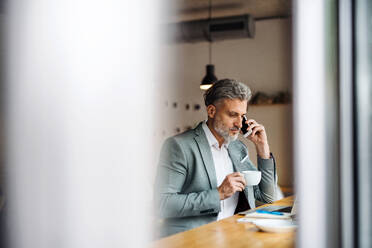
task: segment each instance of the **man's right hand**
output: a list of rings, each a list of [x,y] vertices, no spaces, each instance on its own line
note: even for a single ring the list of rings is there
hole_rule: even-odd
[[[245,185],[245,181],[243,176],[242,174],[238,172],[234,172],[234,173],[227,175],[221,185],[217,188],[220,196],[220,199],[223,200],[231,196],[237,192],[238,191],[240,192],[244,190]]]

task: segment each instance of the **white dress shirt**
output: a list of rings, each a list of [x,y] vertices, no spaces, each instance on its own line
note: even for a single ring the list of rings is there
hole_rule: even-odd
[[[220,148],[217,140],[210,130],[205,121],[202,125],[204,131],[206,135],[211,151],[216,173],[217,182],[217,186],[220,186],[227,175],[234,172],[233,165],[228,153],[228,144],[224,143]],[[235,194],[228,198],[224,200],[220,201],[221,206],[221,210],[218,215],[217,220],[233,216],[238,202],[239,196],[239,192],[236,192]]]

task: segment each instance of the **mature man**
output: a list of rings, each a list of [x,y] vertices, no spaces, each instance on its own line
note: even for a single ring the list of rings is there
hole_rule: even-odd
[[[208,117],[207,121],[202,122],[194,129],[167,139],[164,144],[161,152],[155,189],[156,207],[160,217],[164,219],[162,236],[164,236],[187,230],[214,221],[231,216],[237,211],[255,207],[255,199],[270,204],[274,199],[276,184],[276,168],[275,161],[270,152],[265,130],[262,125],[251,119],[247,121],[252,132],[248,139],[255,144],[258,156],[258,168],[262,173],[262,179],[258,186],[246,187],[244,178],[241,172],[245,170],[258,170],[249,159],[247,148],[241,141],[237,140],[242,124],[243,117],[246,113],[248,101],[251,95],[251,90],[244,84],[228,78],[217,82],[204,94],[204,98]]]

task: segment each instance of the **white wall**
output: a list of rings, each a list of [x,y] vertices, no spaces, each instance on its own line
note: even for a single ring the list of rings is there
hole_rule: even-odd
[[[248,39],[230,40],[213,43],[212,48],[212,62],[216,68],[216,74],[219,79],[226,78],[232,78],[240,80],[250,86],[253,92],[260,91],[268,93],[274,93],[278,91],[291,91],[291,34],[290,19],[276,19],[256,22],[256,35],[254,39]],[[206,118],[203,101],[203,93],[199,88],[199,84],[205,73],[205,66],[208,62],[208,42],[192,44],[188,43],[164,45],[164,51],[170,54],[161,61],[164,73],[163,82],[167,82],[167,92],[173,92],[160,100],[161,114],[164,121],[157,134],[160,139],[176,134],[177,127],[184,131],[187,126],[194,126],[200,121]],[[291,105],[273,105],[269,106],[254,106],[249,108],[248,115],[265,125],[268,132],[269,142],[276,158],[278,166],[279,184],[283,186],[291,186],[293,179],[291,155],[292,148]],[[195,104],[201,105],[201,110],[197,111],[192,109]],[[256,161],[254,149],[250,148],[251,157]],[[191,104],[191,109],[186,111],[185,104]],[[173,102],[177,102],[177,108],[173,107]]]
[[[77,0],[55,1],[36,0],[24,1],[9,1],[6,23],[7,55],[7,73],[5,101],[6,124],[7,192],[6,198],[8,210],[7,220],[10,242],[9,247],[28,248],[139,247],[144,247],[151,237],[149,187],[147,166],[152,163],[153,126],[147,124],[154,121],[152,107],[155,101],[154,88],[157,45],[159,32],[157,23],[162,4],[156,1],[136,1],[129,4],[125,1],[97,1]]]

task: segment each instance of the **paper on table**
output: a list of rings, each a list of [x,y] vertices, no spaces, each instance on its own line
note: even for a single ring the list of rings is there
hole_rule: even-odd
[[[291,214],[289,213],[283,213],[283,215],[278,215],[263,213],[252,212],[247,214],[246,213],[245,217],[241,218],[236,221],[241,222],[253,222],[254,220],[261,219],[291,219]]]

